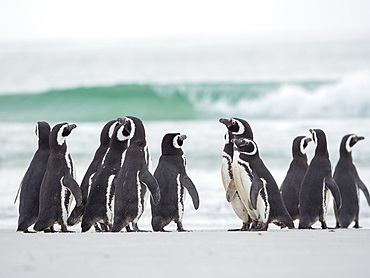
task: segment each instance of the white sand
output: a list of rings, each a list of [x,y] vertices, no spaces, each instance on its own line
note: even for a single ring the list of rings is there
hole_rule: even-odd
[[[370,243],[370,229],[326,230],[270,230],[266,232],[226,232],[225,230],[197,231],[185,233],[172,232],[168,233],[105,233],[43,234],[25,234],[3,229],[0,233],[1,259],[1,277],[72,277],[193,277],[255,277],[316,277],[349,277],[353,275],[357,277],[369,277]]]

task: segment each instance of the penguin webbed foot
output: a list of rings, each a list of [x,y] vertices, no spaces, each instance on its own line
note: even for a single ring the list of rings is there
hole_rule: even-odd
[[[68,227],[64,225],[61,225],[61,232],[64,233],[75,233],[75,231],[70,231],[66,228]]]
[[[133,232],[151,232],[147,230],[140,230],[137,224],[138,223],[134,223],[132,224],[133,230]]]

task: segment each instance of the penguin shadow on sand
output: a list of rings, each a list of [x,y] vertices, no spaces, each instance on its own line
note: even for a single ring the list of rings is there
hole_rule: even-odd
[[[315,153],[310,163],[301,185],[299,200],[300,211],[299,222],[299,229],[311,229],[313,224],[320,220],[322,229],[327,229],[326,219],[329,199],[329,191],[332,195],[334,200],[334,207],[339,210],[342,205],[342,200],[339,188],[332,175],[331,164],[327,147],[327,142],[325,133],[320,129],[311,129],[309,130],[312,135],[313,142],[315,143]]]
[[[14,202],[15,204],[18,197],[20,196],[18,226],[17,231],[28,233],[29,232],[28,228],[36,222],[39,211],[39,197],[41,184],[47,167],[50,151],[49,143],[50,127],[48,122],[37,122],[35,133],[38,138],[38,147],[22,180]]]
[[[188,176],[186,172],[186,162],[182,148],[186,135],[178,133],[168,133],[163,138],[161,146],[161,150],[162,152],[156,169],[154,173],[154,178],[157,180],[161,194],[161,197],[158,204],[153,203],[155,202],[151,198],[152,227],[155,232],[159,231],[164,232],[164,227],[173,221],[177,224],[177,231],[181,232],[185,231],[182,224],[182,219],[184,212],[184,204],[186,192],[188,192],[192,199],[195,210],[199,209],[199,196],[196,188],[192,181]]]
[[[360,228],[359,223],[359,189],[363,192],[366,198],[368,204],[370,207],[370,196],[367,188],[361,179],[353,162],[352,155],[352,149],[356,143],[366,138],[354,134],[347,134],[342,138],[339,149],[340,157],[334,172],[334,179],[341,193],[342,201],[342,205],[339,209],[334,205],[334,209],[336,220],[336,228],[347,228],[354,220],[354,228]]]
[[[62,232],[68,232],[67,227],[67,221],[69,208],[72,194],[76,201],[77,205],[80,205],[82,201],[82,194],[80,188],[75,180],[74,175],[75,169],[70,155],[67,148],[66,138],[70,135],[72,130],[77,127],[75,124],[62,123],[54,126],[50,134],[49,140],[50,152],[45,173],[41,184],[39,198],[39,208],[38,217],[34,226],[34,230],[37,231],[54,232],[53,224],[60,224]]]

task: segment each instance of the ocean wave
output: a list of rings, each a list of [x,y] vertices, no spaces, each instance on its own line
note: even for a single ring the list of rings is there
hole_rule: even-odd
[[[370,87],[370,72],[362,72],[337,81],[271,82],[241,83],[203,83],[181,84],[126,84],[111,86],[76,88],[64,90],[54,90],[42,93],[31,93],[7,95],[0,95],[0,113],[1,121],[33,121],[44,120],[52,122],[63,121],[104,121],[127,115],[134,115],[146,120],[171,120],[212,119],[222,116],[259,117],[267,118],[342,117],[370,117],[370,95],[368,91]]]

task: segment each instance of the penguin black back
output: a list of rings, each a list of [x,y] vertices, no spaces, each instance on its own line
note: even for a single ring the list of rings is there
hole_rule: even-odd
[[[305,136],[298,136],[293,140],[292,149],[293,160],[290,164],[287,174],[280,188],[283,200],[286,207],[293,220],[298,219],[299,217],[299,194],[302,181],[307,171],[308,167],[306,151],[307,146],[311,139]]]
[[[327,148],[327,142],[325,133],[320,129],[310,129],[314,143],[316,144],[315,154],[309,166],[301,185],[299,202],[300,206],[300,214],[299,229],[305,229],[310,228],[316,221],[320,221],[323,228],[327,228],[326,222],[326,218],[328,203],[328,189],[329,189],[334,198],[335,203],[338,208],[341,206],[341,199],[340,192],[332,176],[331,167],[331,163],[329,159],[329,154]]]
[[[37,219],[39,207],[39,193],[42,180],[45,173],[50,152],[49,142],[50,128],[49,124],[46,122],[37,122],[35,133],[38,138],[38,147],[21,183],[17,196],[20,191],[19,215],[17,232],[18,231],[28,232],[28,227],[35,223]]]
[[[340,158],[335,168],[334,174],[334,178],[340,190],[342,198],[342,207],[338,209],[334,207],[336,219],[336,224],[337,228],[347,228],[353,220],[355,223],[354,227],[359,229],[359,198],[358,189],[362,190],[366,198],[369,205],[370,205],[370,198],[369,193],[365,185],[360,178],[352,159],[352,148],[357,142],[364,139],[364,137],[353,134],[347,134],[342,138],[340,146]]]
[[[178,231],[184,231],[182,223],[182,219],[184,210],[185,189],[188,191],[193,201],[194,207],[197,210],[199,206],[199,195],[193,183],[186,173],[186,162],[183,153],[182,146],[186,136],[179,133],[168,133],[163,137],[162,144],[162,153],[157,167],[155,171],[154,176],[158,182],[161,194],[161,198],[159,204],[155,205],[151,199],[152,223],[153,231],[163,231],[163,228],[172,221],[176,222]]]
[[[102,163],[105,156],[108,150],[110,142],[114,129],[118,123],[118,120],[113,120],[106,123],[103,128],[100,135],[100,144],[83,178],[80,186],[82,194],[82,203],[80,206],[76,206],[69,217],[67,222],[69,226],[75,225],[81,221],[84,212],[88,197],[88,195],[93,178],[98,168]]]
[[[82,201],[82,196],[80,188],[74,179],[74,169],[71,157],[67,150],[66,138],[76,126],[75,124],[62,123],[54,126],[51,132],[49,141],[50,149],[50,153],[45,174],[41,184],[40,193],[39,213],[34,228],[37,231],[42,231],[48,229],[53,230],[53,226],[56,222],[61,225],[62,231],[66,232],[67,230],[66,226],[70,200],[70,194],[72,193],[76,200],[78,206]]]

